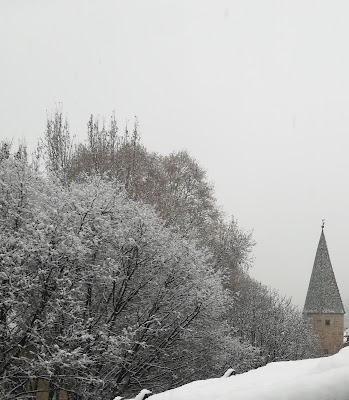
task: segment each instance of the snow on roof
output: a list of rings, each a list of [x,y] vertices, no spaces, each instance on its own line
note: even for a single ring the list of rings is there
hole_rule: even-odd
[[[309,285],[303,312],[306,313],[336,313],[343,314],[345,313],[341,298],[331,263],[325,237],[323,230],[322,231],[317,250]]]
[[[349,369],[349,346],[335,355],[323,358],[296,361],[276,362],[254,370],[227,378],[219,378],[193,382],[178,388],[167,391],[150,397],[149,400],[264,400],[327,400],[331,399],[344,400],[349,400],[349,387],[348,383]]]

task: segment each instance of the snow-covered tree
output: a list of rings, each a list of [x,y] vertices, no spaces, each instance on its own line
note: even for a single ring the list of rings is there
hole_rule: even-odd
[[[160,383],[162,371],[169,368],[166,364],[167,352],[180,341],[196,334],[189,329],[196,324],[209,327],[220,318],[226,301],[221,282],[221,276],[211,266],[205,253],[197,248],[195,242],[184,239],[169,230],[151,207],[133,201],[113,182],[93,177],[65,188],[53,175],[43,179],[21,160],[10,158],[0,163],[0,258],[3,289],[0,301],[1,333],[3,350],[0,368],[3,384],[0,388],[5,399],[17,399],[42,389],[44,380],[51,395],[61,389],[68,391],[71,399],[106,398],[134,390],[156,376]]]
[[[213,185],[208,181],[205,170],[185,150],[164,156],[150,152],[141,144],[137,120],[131,133],[127,127],[120,134],[114,114],[108,127],[91,116],[88,125],[88,140],[86,144],[80,143],[73,155],[68,174],[70,181],[79,181],[87,175],[91,176],[97,172],[103,174],[124,187],[129,197],[135,200],[144,202],[153,206],[166,225],[185,238],[193,238],[202,248],[209,248],[213,263],[217,269],[223,268],[228,278],[232,281],[235,269],[246,268],[251,264],[251,250],[254,244],[251,234],[243,231],[234,219],[227,223],[226,217],[218,205],[214,195]]]
[[[235,300],[232,304],[231,323],[234,327],[238,336],[255,347],[259,348],[264,358],[265,363],[273,361],[286,360],[292,360],[306,358],[316,355],[318,350],[318,344],[317,339],[309,328],[308,323],[296,306],[293,305],[290,299],[280,295],[277,291],[269,288],[257,281],[251,278],[246,273],[242,273],[235,282]]]
[[[88,141],[73,148],[67,121],[63,121],[61,111],[48,121],[45,137],[37,151],[32,166],[28,166],[24,148],[11,157],[9,141],[0,144],[0,284],[3,289],[0,293],[0,395],[5,399],[26,399],[40,391],[48,391],[50,400],[61,390],[66,390],[70,400],[108,399],[137,393],[144,386],[156,391],[169,389],[192,380],[220,376],[231,366],[240,373],[270,361],[303,358],[313,354],[316,340],[309,335],[306,324],[291,302],[248,276],[251,263],[252,235],[243,231],[233,217],[229,223],[215,201],[213,189],[200,165],[185,150],[165,156],[150,152],[140,143],[137,120],[131,133],[127,128],[120,134],[114,115],[108,127],[91,116],[88,124]],[[38,172],[43,164],[47,166],[42,176]]]

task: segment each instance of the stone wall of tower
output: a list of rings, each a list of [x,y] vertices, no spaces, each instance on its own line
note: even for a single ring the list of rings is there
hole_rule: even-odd
[[[327,314],[308,314],[308,317],[311,319],[313,331],[319,336],[320,342],[321,347],[324,353],[329,355],[337,353],[343,346],[344,319],[344,314]]]

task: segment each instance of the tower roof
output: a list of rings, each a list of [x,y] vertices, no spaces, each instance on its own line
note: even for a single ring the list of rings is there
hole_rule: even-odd
[[[323,229],[322,229],[311,276],[303,312],[306,313],[332,313],[343,314],[345,313],[335,277],[331,263]]]

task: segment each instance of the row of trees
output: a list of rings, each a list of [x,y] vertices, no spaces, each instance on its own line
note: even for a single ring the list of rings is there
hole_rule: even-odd
[[[299,313],[288,300],[248,277],[253,241],[251,235],[240,229],[234,219],[228,221],[217,205],[212,188],[203,170],[185,151],[164,156],[148,152],[140,142],[137,120],[131,133],[127,128],[120,134],[114,115],[108,128],[92,117],[88,124],[88,142],[76,144],[60,111],[48,120],[45,136],[29,163],[24,146],[11,156],[10,146],[5,141],[0,150],[0,278],[3,289],[0,294],[0,392],[3,399],[20,399],[48,390],[50,400],[63,389],[71,399],[111,399],[118,394],[132,394],[144,386],[161,391],[195,379],[219,376],[229,365],[242,372],[272,360],[305,358],[315,353],[314,341]]]

